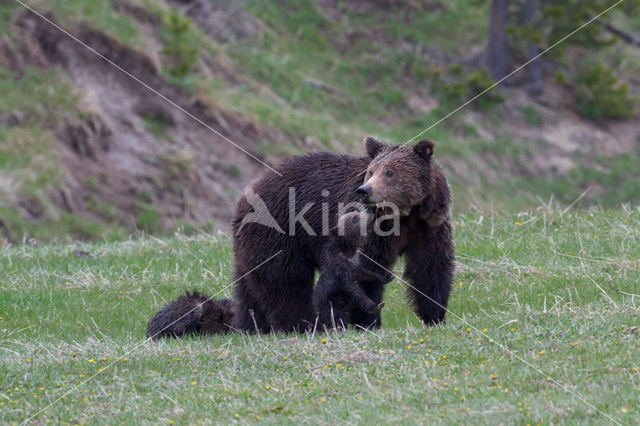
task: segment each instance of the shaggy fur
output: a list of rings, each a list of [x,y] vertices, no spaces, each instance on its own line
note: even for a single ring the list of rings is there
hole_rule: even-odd
[[[393,267],[399,255],[405,255],[404,277],[410,285],[409,296],[417,315],[427,324],[438,324],[444,320],[453,277],[454,255],[452,228],[449,221],[450,194],[446,179],[432,161],[433,143],[426,140],[412,146],[388,145],[368,137],[365,142],[368,156],[358,158],[325,153],[316,153],[295,158],[277,167],[279,174],[269,170],[252,183],[252,190],[263,200],[271,214],[284,232],[256,223],[247,223],[241,228],[243,217],[254,210],[245,197],[240,198],[232,221],[236,283],[233,297],[238,305],[234,326],[240,330],[268,332],[272,330],[290,332],[306,330],[313,326],[315,314],[313,299],[314,271],[320,266],[329,238],[321,234],[323,219],[323,202],[328,206],[329,227],[335,226],[338,216],[338,204],[358,201],[357,189],[364,184],[372,184],[371,195],[362,201],[373,206],[381,199],[397,204],[401,211],[401,235],[370,235],[361,248],[366,256],[361,259],[362,266],[370,271],[382,274]],[[350,318],[354,324],[364,327],[380,327],[380,314],[353,310]],[[361,283],[367,296],[376,303],[382,303],[384,286]],[[308,204],[312,205],[304,216],[315,235],[310,235],[300,222],[290,223],[290,216],[294,217]],[[295,188],[295,215],[289,212],[289,188]],[[253,270],[280,250],[280,254]],[[392,178],[385,177],[388,170],[393,172]],[[390,223],[383,223],[382,229],[390,227]]]
[[[394,279],[391,273],[380,274],[364,269],[357,261],[356,251],[364,241],[367,233],[371,230],[371,214],[366,211],[358,212],[354,211],[345,214],[339,218],[337,228],[324,249],[320,265],[320,277],[316,285],[314,296],[314,301],[318,315],[319,325],[323,328],[346,328],[351,322],[351,311],[356,310],[371,314],[377,314],[383,306],[385,302],[377,303],[368,297],[363,288],[359,283],[366,282],[376,285],[383,285]]]
[[[230,331],[229,327],[233,322],[233,302],[228,299],[213,300],[195,291],[189,294],[189,292],[168,304],[155,314],[148,324],[147,335],[154,339],[166,337],[179,337],[190,334],[212,334]]]
[[[368,137],[365,141],[368,156],[359,158],[327,153],[316,153],[298,157],[277,166],[278,173],[268,169],[252,183],[251,190],[261,199],[280,228],[257,223],[243,222],[243,217],[255,211],[245,195],[239,199],[232,222],[235,278],[233,328],[248,332],[299,332],[312,328],[315,322],[314,289],[314,273],[323,263],[331,238],[321,234],[324,218],[328,212],[329,228],[335,227],[338,217],[339,203],[361,201],[375,208],[380,201],[394,202],[400,209],[400,235],[369,235],[361,248],[364,254],[358,262],[367,270],[382,275],[395,264],[401,254],[405,259],[404,279],[408,285],[408,296],[416,314],[426,324],[435,325],[444,321],[453,278],[454,264],[453,232],[450,222],[450,191],[445,177],[432,160],[433,142],[424,139],[414,146],[388,145]],[[352,307],[349,320],[352,324],[365,327],[380,327],[380,312],[371,313]],[[382,303],[384,284],[359,282],[367,297],[377,304]],[[295,212],[289,212],[290,188],[295,190]],[[289,222],[303,211],[307,223]],[[360,198],[357,193],[360,186],[367,186],[370,193]],[[391,228],[392,220],[381,223],[382,231]]]

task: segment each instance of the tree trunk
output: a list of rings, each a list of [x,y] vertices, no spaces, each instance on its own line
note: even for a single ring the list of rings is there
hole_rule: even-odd
[[[529,80],[527,87],[527,91],[532,95],[539,95],[542,91],[543,75],[542,58],[538,58],[527,64]],[[538,4],[537,0],[525,0],[521,12],[521,21],[524,26],[530,26],[534,24],[538,11]],[[532,41],[527,41],[527,60],[530,61],[538,55],[540,51],[538,46],[536,46]]]
[[[506,76],[510,70],[510,58],[508,38],[506,32],[506,25],[508,17],[509,0],[492,0],[490,5],[489,28],[489,39],[487,51],[487,67],[490,75],[493,79],[498,80]]]

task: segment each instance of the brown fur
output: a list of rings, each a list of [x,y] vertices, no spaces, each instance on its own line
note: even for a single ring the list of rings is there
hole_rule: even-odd
[[[339,202],[358,201],[357,190],[365,181],[364,170],[380,173],[388,167],[398,174],[397,179],[388,180],[388,188],[376,187],[386,198],[401,207],[401,234],[385,236],[369,235],[361,250],[372,260],[362,257],[362,267],[382,275],[395,264],[398,256],[404,254],[406,266],[404,276],[412,287],[409,294],[416,313],[426,324],[436,324],[444,320],[453,274],[454,263],[452,230],[447,209],[438,211],[438,205],[450,206],[448,185],[441,171],[432,162],[433,142],[423,140],[414,146],[392,146],[368,137],[366,141],[368,157],[357,158],[324,153],[317,153],[295,158],[277,167],[279,174],[268,170],[252,184],[253,191],[259,195],[283,230],[289,229],[288,199],[290,186],[296,189],[296,205],[328,203],[330,226],[335,226]],[[329,238],[320,235],[322,220],[321,208],[311,208],[305,218],[317,235],[309,235],[299,223],[295,228],[295,235],[283,234],[274,229],[258,224],[249,224],[240,229],[241,219],[253,209],[243,196],[239,201],[233,221],[236,287],[234,297],[238,305],[235,327],[252,332],[256,327],[260,331],[299,331],[307,329],[314,324],[313,283],[314,270],[319,267]],[[354,310],[350,321],[363,327],[380,327],[380,315]],[[377,303],[382,302],[384,285],[362,282],[362,286],[370,299]],[[255,270],[256,266],[273,256],[279,249],[283,252]],[[422,218],[426,211],[429,221]],[[322,189],[330,190],[326,197]],[[392,226],[384,222],[382,228]]]
[[[227,332],[233,321],[233,304],[231,300],[227,299],[214,300],[195,291],[189,294],[189,292],[168,304],[155,314],[148,324],[147,335],[155,340],[164,337],[178,337],[191,334],[202,334],[206,335]]]
[[[339,218],[337,228],[328,243],[321,258],[320,271],[320,277],[315,287],[314,298],[320,326],[326,328],[346,328],[351,322],[351,311],[357,310],[370,314],[378,313],[385,302],[376,303],[367,296],[360,282],[368,282],[378,285],[384,285],[394,278],[389,272],[384,275],[369,271],[362,267],[357,261],[357,250],[364,241],[368,231],[371,231],[371,223],[372,215],[366,211],[355,211],[344,214]]]
[[[359,158],[327,153],[316,153],[298,157],[277,166],[277,173],[269,169],[252,183],[252,189],[264,202],[269,211],[284,233],[258,223],[242,223],[243,218],[254,210],[245,197],[240,198],[232,221],[235,277],[233,327],[247,332],[304,331],[314,326],[316,313],[314,302],[314,271],[321,268],[332,238],[322,235],[323,211],[318,205],[326,202],[331,227],[335,227],[338,216],[338,204],[361,200],[374,208],[382,200],[396,203],[400,209],[400,235],[382,235],[370,234],[361,246],[360,266],[367,271],[382,275],[391,269],[401,254],[405,259],[404,279],[408,287],[408,296],[418,317],[426,324],[434,325],[444,321],[453,278],[454,264],[453,234],[449,216],[451,199],[448,185],[442,172],[432,161],[433,143],[425,139],[414,146],[397,146],[385,144],[369,137],[365,141],[368,156]],[[310,202],[317,207],[309,209],[305,218],[316,235],[309,235],[300,223],[294,225],[295,235],[289,233],[289,188],[295,188],[297,212]],[[363,327],[380,327],[380,312],[370,313],[353,306],[349,313],[349,323]],[[358,284],[376,305],[382,302],[384,287],[380,282],[360,280]],[[361,186],[370,186],[369,194],[360,198],[357,194]],[[394,221],[388,220],[381,224],[382,231],[390,229]]]

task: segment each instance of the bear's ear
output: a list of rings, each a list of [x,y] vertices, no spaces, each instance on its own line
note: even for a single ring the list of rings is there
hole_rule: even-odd
[[[367,155],[372,159],[376,157],[383,149],[385,145],[373,137],[369,136],[364,139]]]
[[[434,144],[431,140],[425,139],[417,143],[414,148],[414,152],[419,156],[425,159],[429,159],[432,156],[434,148]]]

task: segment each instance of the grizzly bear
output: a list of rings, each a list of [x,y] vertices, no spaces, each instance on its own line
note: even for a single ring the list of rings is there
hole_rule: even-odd
[[[442,171],[432,160],[434,143],[424,139],[413,146],[384,144],[373,138],[365,138],[367,157],[355,157],[325,153],[314,153],[294,158],[266,172],[251,184],[251,193],[259,197],[278,226],[271,226],[243,221],[244,217],[255,211],[247,196],[240,197],[232,222],[235,276],[234,300],[237,304],[234,321],[235,328],[250,332],[257,328],[260,332],[279,331],[290,332],[306,330],[313,325],[315,314],[313,301],[314,272],[322,262],[323,249],[330,241],[322,231],[327,216],[330,228],[335,226],[339,213],[340,203],[361,202],[377,210],[380,231],[369,234],[361,249],[361,263],[367,270],[381,274],[392,268],[401,254],[405,258],[404,281],[408,287],[407,292],[417,316],[426,324],[437,325],[444,321],[454,273],[454,251],[452,227],[450,223],[450,190]],[[352,324],[363,327],[380,327],[380,314],[354,310],[351,314]],[[377,304],[382,302],[384,285],[365,286],[366,295]],[[395,206],[395,215],[389,215],[378,204]],[[397,220],[400,225],[398,231],[394,225]]]
[[[345,328],[351,323],[350,314],[352,310],[358,310],[372,314],[379,312],[385,302],[376,303],[367,296],[360,283],[370,283],[374,285],[383,285],[391,281],[394,276],[390,273],[380,274],[364,269],[357,261],[357,251],[370,229],[372,215],[366,210],[349,212],[339,218],[335,234],[331,236],[321,256],[320,267],[320,275],[314,293],[314,300],[318,317],[319,325],[324,328]]]
[[[214,300],[196,291],[192,293],[186,292],[186,294],[169,303],[156,313],[147,326],[147,336],[153,339],[158,339],[164,337],[178,337],[191,334],[202,334],[206,335],[229,331],[233,321],[233,304],[231,300],[227,299]]]
[[[450,221],[450,190],[445,176],[432,159],[434,143],[424,139],[413,146],[384,144],[368,136],[365,140],[367,156],[357,157],[327,153],[313,153],[297,157],[265,172],[250,185],[238,202],[232,222],[232,232],[234,255],[234,298],[233,329],[249,332],[301,332],[312,328],[315,323],[314,276],[331,241],[330,235],[323,231],[334,227],[346,204],[361,202],[374,210],[376,230],[368,235],[358,252],[361,266],[374,273],[383,274],[392,268],[399,256],[404,256],[403,282],[415,313],[425,324],[436,325],[444,321],[454,273],[454,256],[453,233]],[[380,327],[380,312],[371,313],[352,307],[348,321],[360,327]],[[384,285],[367,285],[360,283],[369,298],[377,305],[383,301]],[[257,212],[263,207],[267,212]]]

